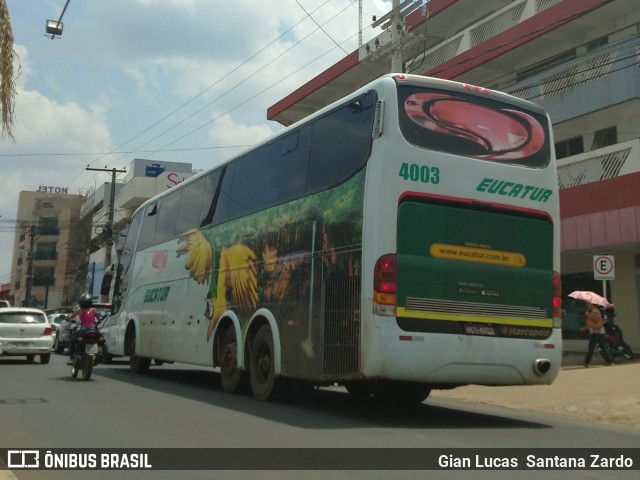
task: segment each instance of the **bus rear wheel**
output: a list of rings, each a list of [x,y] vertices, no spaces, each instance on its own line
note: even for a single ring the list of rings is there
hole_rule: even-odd
[[[238,349],[235,328],[232,326],[226,330],[223,336],[220,355],[220,372],[221,384],[224,391],[230,393],[234,393],[246,390],[246,376],[242,370],[238,368]]]
[[[268,325],[264,325],[258,329],[252,341],[250,352],[250,382],[253,395],[256,399],[263,401],[270,401],[278,399],[281,394],[281,385],[278,378],[276,378],[274,360],[274,348],[273,339],[270,327]]]

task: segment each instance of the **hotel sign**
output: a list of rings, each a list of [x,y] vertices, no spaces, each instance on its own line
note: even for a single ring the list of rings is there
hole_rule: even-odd
[[[61,194],[65,194],[69,193],[67,187],[42,186],[39,186],[38,190],[35,191],[39,192],[50,193]]]

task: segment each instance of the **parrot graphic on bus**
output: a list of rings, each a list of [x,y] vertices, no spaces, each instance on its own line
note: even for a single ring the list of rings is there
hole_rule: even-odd
[[[190,276],[199,284],[209,284],[206,300],[207,304],[205,314],[209,321],[207,340],[209,340],[218,321],[224,312],[232,306],[240,313],[250,313],[255,310],[258,298],[256,255],[249,247],[240,243],[227,247],[221,247],[218,259],[218,267],[216,267],[216,254],[213,240],[207,237],[207,231],[199,231],[191,228],[179,237],[178,242],[177,256],[190,255],[184,267],[189,271]],[[213,273],[217,270],[217,277],[213,279]]]

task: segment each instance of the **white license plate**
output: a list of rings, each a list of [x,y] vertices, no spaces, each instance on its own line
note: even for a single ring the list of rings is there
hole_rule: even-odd
[[[492,336],[496,336],[496,332],[492,325],[490,325],[479,323],[465,323],[464,325],[465,333],[468,335]]]
[[[97,354],[99,349],[97,344],[87,344],[85,348],[85,352],[88,354]]]

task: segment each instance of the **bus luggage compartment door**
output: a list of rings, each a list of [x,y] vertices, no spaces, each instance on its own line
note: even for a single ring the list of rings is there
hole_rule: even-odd
[[[397,252],[398,258],[398,324],[403,330],[477,335],[503,336],[544,339],[550,335],[553,322],[553,226],[550,219],[536,212],[502,209],[473,203],[424,203],[407,200],[399,205]]]

